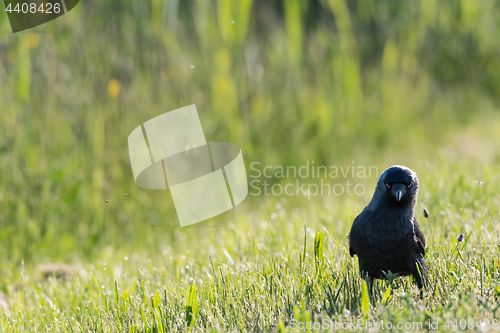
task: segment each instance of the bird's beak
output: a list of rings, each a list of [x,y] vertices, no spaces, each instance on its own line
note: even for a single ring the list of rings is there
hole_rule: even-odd
[[[400,202],[406,192],[406,186],[403,184],[395,183],[397,184],[393,184],[392,189],[393,192],[392,192],[397,202]]]

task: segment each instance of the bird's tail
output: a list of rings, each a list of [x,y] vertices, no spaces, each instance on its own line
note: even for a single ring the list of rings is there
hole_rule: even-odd
[[[428,271],[425,259],[423,258],[418,258],[415,263],[416,267],[416,273],[414,276],[416,280],[419,289],[421,289],[428,284]]]

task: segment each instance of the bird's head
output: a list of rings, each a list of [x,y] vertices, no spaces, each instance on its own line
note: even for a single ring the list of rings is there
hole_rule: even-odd
[[[419,184],[418,183],[418,178],[415,172],[408,168],[403,166],[396,165],[388,168],[382,173],[377,184],[376,192],[382,200],[393,205],[404,206],[409,203],[415,204],[417,196]]]

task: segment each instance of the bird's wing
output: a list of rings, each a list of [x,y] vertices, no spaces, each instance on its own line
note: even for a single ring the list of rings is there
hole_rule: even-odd
[[[425,256],[425,248],[426,244],[425,242],[425,238],[422,231],[421,230],[417,221],[415,217],[414,219],[414,231],[415,237],[419,252],[423,256]]]
[[[361,231],[359,225],[362,218],[363,212],[357,216],[354,221],[352,226],[348,237],[349,245],[349,253],[352,258],[356,253],[355,249],[359,243],[360,241],[360,237],[359,232]]]

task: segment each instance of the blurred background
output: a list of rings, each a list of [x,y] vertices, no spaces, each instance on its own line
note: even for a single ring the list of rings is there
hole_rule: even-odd
[[[166,244],[172,247],[179,238],[209,232],[205,229],[180,229],[169,192],[147,191],[135,186],[128,154],[127,137],[135,127],[159,114],[195,103],[208,141],[236,142],[246,154],[247,172],[251,162],[273,165],[304,165],[308,159],[319,165],[377,165],[380,171],[393,164],[404,164],[416,170],[423,182],[431,182],[428,171],[436,164],[451,174],[454,167],[467,166],[479,180],[486,165],[494,171],[499,159],[498,105],[500,94],[500,3],[496,1],[426,1],[323,0],[319,1],[219,0],[126,0],[82,0],[75,9],[53,22],[13,35],[2,3],[0,19],[0,257],[8,264],[0,268],[0,274],[8,274],[9,263],[91,260],[105,251],[134,250],[158,251]],[[366,204],[377,179],[367,179],[367,193],[346,216],[344,229],[352,222],[352,215]],[[248,199],[237,209],[242,212],[258,209],[266,197]],[[247,223],[244,218],[229,212],[219,219]],[[437,185],[441,176],[433,174]]]

